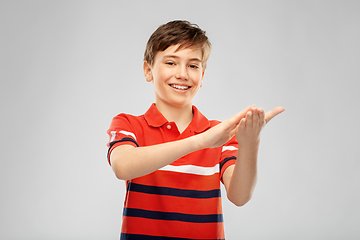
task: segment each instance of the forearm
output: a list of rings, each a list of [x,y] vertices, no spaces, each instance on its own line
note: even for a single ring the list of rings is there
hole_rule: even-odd
[[[236,205],[241,206],[247,203],[251,199],[257,180],[257,162],[260,139],[260,132],[267,122],[280,113],[285,109],[282,107],[278,107],[265,114],[262,108],[258,109],[254,106],[247,110],[244,118],[241,119],[235,131],[236,137],[238,141],[239,145],[237,159],[235,166],[228,167],[223,174],[223,180],[227,191],[228,199]]]
[[[227,191],[228,199],[236,205],[241,206],[247,203],[251,198],[256,184],[257,178],[257,164],[258,150],[258,146],[243,146],[239,148],[236,162]]]
[[[153,172],[192,152],[200,149],[199,145],[197,143],[197,136],[193,136],[193,137],[171,142],[155,145],[135,148],[127,145],[118,147],[113,150],[110,156],[110,160],[112,165],[113,170],[118,178],[124,180],[128,180],[148,174]]]

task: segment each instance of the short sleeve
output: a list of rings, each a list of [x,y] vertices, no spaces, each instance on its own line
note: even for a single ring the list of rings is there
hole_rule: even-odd
[[[238,143],[235,136],[224,145],[222,147],[221,159],[220,164],[220,178],[222,182],[222,178],[224,171],[225,173],[226,168],[236,163],[238,148]]]
[[[109,141],[107,144],[108,147],[108,151],[107,158],[110,165],[110,155],[112,150],[116,147],[122,145],[131,145],[135,147],[139,146],[137,142],[135,131],[133,129],[129,115],[125,114],[120,114],[115,117],[112,120],[110,127],[107,131],[107,133],[109,136]]]

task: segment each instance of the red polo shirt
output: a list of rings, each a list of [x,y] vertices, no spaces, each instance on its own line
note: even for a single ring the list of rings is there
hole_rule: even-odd
[[[121,239],[152,239],[225,239],[224,233],[220,189],[220,182],[225,169],[235,163],[237,154],[237,142],[235,137],[222,147],[205,149],[193,152],[150,174],[127,181],[127,190],[125,198],[121,235]],[[186,138],[203,132],[216,125],[220,121],[209,120],[199,112],[197,108],[193,106],[193,120],[185,130],[180,134],[175,123],[167,121],[153,103],[145,115],[135,116],[124,114],[120,114],[113,118],[108,133],[110,137],[108,156],[108,161],[111,151],[117,146],[127,144],[137,147],[148,146]]]

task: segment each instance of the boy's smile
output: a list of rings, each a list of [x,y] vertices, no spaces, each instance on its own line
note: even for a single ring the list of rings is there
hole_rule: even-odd
[[[182,85],[174,84],[170,84],[170,86],[176,89],[182,90],[186,90],[190,88],[190,86]]]
[[[204,73],[204,70],[202,64],[202,53],[200,49],[188,48],[184,48],[177,51],[179,45],[174,45],[169,47],[164,51],[159,52],[155,55],[153,67],[150,67],[145,61],[144,66],[144,72],[147,82],[153,82],[157,107],[167,105],[173,107],[192,107],[192,100],[201,86]]]

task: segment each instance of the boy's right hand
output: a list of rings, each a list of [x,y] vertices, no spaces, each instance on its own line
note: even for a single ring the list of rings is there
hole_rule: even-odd
[[[231,139],[235,134],[235,132],[236,128],[241,120],[245,117],[247,112],[252,108],[250,106],[245,109],[232,117],[222,122],[203,133],[198,135],[197,135],[200,139],[201,138],[198,142],[200,145],[200,149],[208,148],[212,148],[219,147],[223,145]]]
[[[239,127],[239,124],[242,119],[245,118],[248,111],[252,110],[256,106],[252,105],[254,106],[249,106],[245,109],[232,117],[222,122],[201,134],[197,135],[197,137],[202,138],[198,142],[200,149],[220,147],[230,140],[235,134],[237,127]],[[265,114],[265,119],[266,123],[279,114],[285,110],[283,107],[276,107]],[[259,109],[255,108],[257,111]]]

